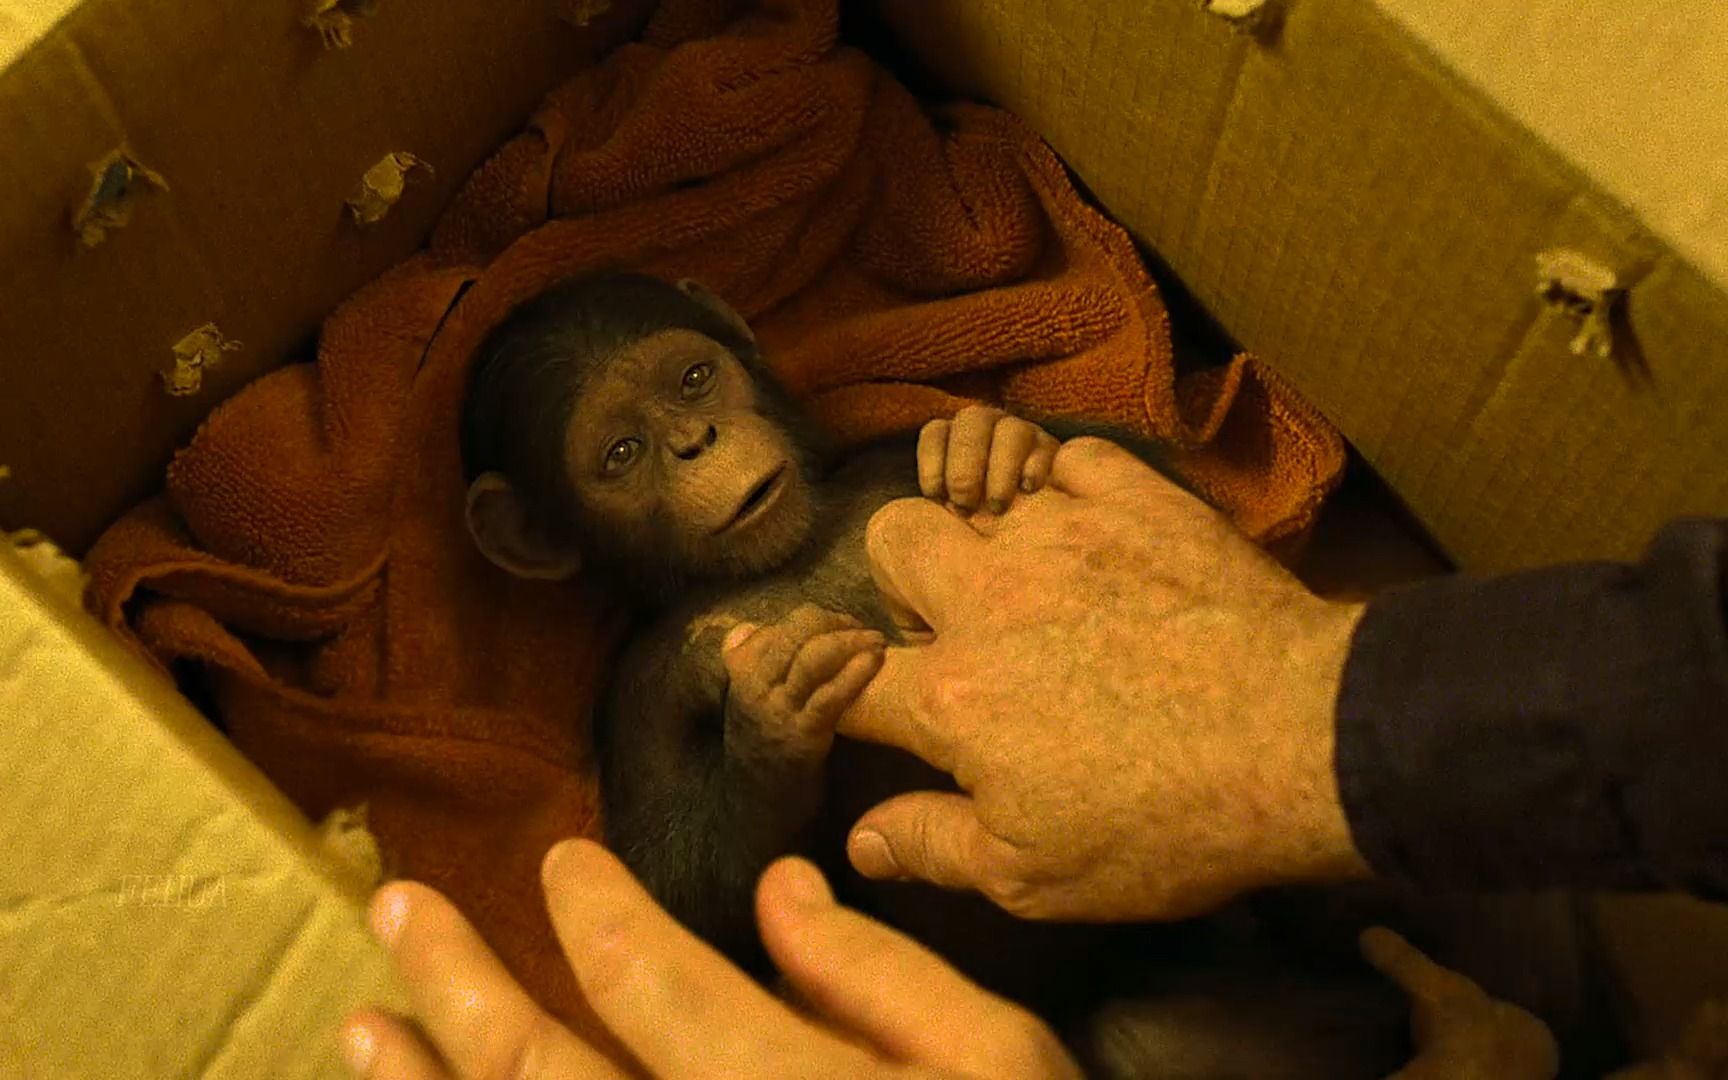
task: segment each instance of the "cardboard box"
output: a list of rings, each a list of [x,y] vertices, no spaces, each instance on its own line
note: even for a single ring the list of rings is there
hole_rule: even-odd
[[[384,953],[363,928],[362,904],[378,868],[367,866],[364,831],[319,838],[301,814],[156,672],[125,648],[62,590],[55,591],[6,544],[0,544],[0,751],[6,777],[0,797],[0,1074],[8,1078],[143,1077],[317,1077],[341,1075],[333,1028],[345,1010],[373,1001],[403,1008],[407,1000]],[[361,858],[343,862],[341,842],[358,838]]]
[[[1042,134],[1115,216],[1146,242],[1234,339],[1270,361],[1334,422],[1463,568],[1493,571],[1566,559],[1631,556],[1671,516],[1728,511],[1728,298],[1728,8],[1566,0],[1453,4],[1438,0],[1151,0],[1141,3],[878,0],[892,36],[941,82],[1014,110]],[[1619,298],[1587,319],[1578,308],[1603,284]],[[1580,333],[1599,326],[1613,347],[1602,357]]]
[[[1227,332],[1274,363],[1332,418],[1460,564],[1480,570],[1635,551],[1658,522],[1680,511],[1728,512],[1723,391],[1728,388],[1728,184],[1728,13],[1703,4],[1679,14],[1601,1],[1447,5],[1436,0],[1142,1],[879,0],[856,7],[940,84],[1011,107],[1049,140],[1108,209],[1148,244]],[[74,551],[159,481],[168,454],[226,394],[297,354],[333,304],[413,249],[453,188],[560,78],[637,27],[648,1],[562,5],[598,17],[584,30],[554,20],[550,4],[378,6],[346,27],[308,28],[297,5],[215,0],[39,0],[0,8],[0,468],[0,527],[40,527]],[[400,991],[359,923],[366,873],[353,869],[161,679],[134,661],[0,547],[0,845],[0,1076],[339,1076],[329,1037],[344,1010],[361,999],[400,1004]],[[1661,900],[1614,906],[1604,920],[1646,1042],[1666,1045],[1696,999],[1728,991],[1721,951],[1674,945],[1723,941],[1721,911]],[[1368,571],[1327,542],[1314,572],[1332,587],[1380,584],[1439,568],[1389,527]],[[122,224],[83,211],[124,187],[133,193]],[[396,193],[389,154],[425,162]],[[361,227],[349,199],[385,214]]]
[[[124,509],[158,487],[168,458],[216,403],[261,373],[305,352],[322,320],[337,303],[417,247],[450,195],[486,154],[519,128],[541,94],[637,29],[651,0],[564,5],[593,19],[584,29],[555,18],[553,3],[473,4],[330,3],[335,11],[371,9],[348,28],[349,48],[332,48],[303,18],[313,0],[260,3],[237,0],[29,0],[0,11],[0,366],[0,464],[12,472],[0,493],[0,524],[35,527],[80,552]],[[397,203],[378,221],[362,228],[348,205],[376,165],[401,152],[417,160]],[[129,189],[125,224],[104,230],[75,227],[98,182],[92,169],[105,172],[110,190]],[[211,324],[231,350],[213,341],[203,368],[188,336]],[[185,396],[164,392],[172,378]]]
[[[363,902],[379,871],[362,819],[335,819],[320,833],[160,675],[125,650],[68,598],[47,587],[14,553],[4,531],[33,525],[78,552],[126,506],[160,485],[167,458],[211,408],[255,376],[296,356],[337,302],[418,247],[452,191],[554,85],[636,31],[650,3],[330,4],[335,13],[371,9],[341,29],[349,47],[330,47],[299,1],[28,0],[0,5],[0,687],[0,1078],[342,1077],[333,1033],[345,1011],[365,1001],[405,1007],[401,986],[363,926]],[[130,188],[130,205],[105,228],[82,212],[94,191]],[[396,151],[421,161],[390,206],[390,172],[368,172]],[[381,219],[362,227],[348,204],[369,181]],[[211,322],[220,333],[206,353],[174,347]]]

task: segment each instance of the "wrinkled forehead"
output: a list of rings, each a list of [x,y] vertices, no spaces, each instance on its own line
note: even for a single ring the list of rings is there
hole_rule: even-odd
[[[676,390],[683,372],[690,364],[705,361],[712,363],[722,362],[732,356],[726,347],[698,332],[680,328],[659,331],[634,343],[599,366],[587,379],[575,407],[576,417],[611,415],[671,394]]]

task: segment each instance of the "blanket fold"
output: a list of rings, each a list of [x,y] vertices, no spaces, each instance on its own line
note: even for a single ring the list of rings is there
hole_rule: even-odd
[[[1186,474],[1256,539],[1274,546],[1300,538],[1343,469],[1340,437],[1252,356],[1177,380],[1164,308],[1127,235],[1080,201],[1053,154],[1009,115],[973,104],[929,110],[859,52],[836,44],[836,0],[772,0],[736,5],[667,0],[641,39],[551,93],[530,124],[469,178],[421,252],[352,297],[325,322],[316,360],[274,371],[217,408],[169,469],[165,491],[114,525],[88,557],[90,606],[157,663],[199,667],[232,740],[312,816],[364,801],[390,866],[450,894],[533,993],[569,1023],[594,1030],[556,947],[539,897],[538,860],[552,841],[597,830],[597,796],[587,717],[621,622],[582,587],[514,582],[472,552],[464,527],[456,426],[471,351],[510,308],[564,275],[615,265],[705,282],[753,321],[773,368],[845,446],[907,430],[982,398],[1027,411],[1078,414],[1170,441]]]

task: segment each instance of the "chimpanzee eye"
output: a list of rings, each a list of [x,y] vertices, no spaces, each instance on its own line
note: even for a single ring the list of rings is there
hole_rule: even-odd
[[[603,465],[603,470],[607,475],[617,474],[629,466],[636,456],[640,446],[640,440],[633,438],[619,439],[609,447]]]
[[[698,393],[708,384],[713,374],[713,367],[705,362],[694,364],[685,371],[682,380],[682,389],[686,396]]]

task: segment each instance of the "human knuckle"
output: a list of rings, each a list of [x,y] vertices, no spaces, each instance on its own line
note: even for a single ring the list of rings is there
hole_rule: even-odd
[[[1112,447],[1108,441],[1099,437],[1090,435],[1084,435],[1073,438],[1063,445],[1064,449],[1075,455],[1092,456],[1107,452]]]
[[[1002,866],[995,866],[988,869],[980,884],[980,889],[988,899],[1008,913],[1020,918],[1029,919],[1042,917],[1046,912],[1045,898],[1041,890],[1013,868]]]
[[[865,540],[867,553],[878,556],[892,549],[904,534],[911,522],[909,515],[914,512],[906,501],[895,501],[886,504],[870,516],[865,526]]]
[[[601,916],[587,934],[580,950],[572,956],[579,956],[578,977],[584,994],[590,1001],[620,1000],[633,995],[651,980],[651,973],[646,969],[635,945],[642,937],[642,920],[634,913],[612,910]]]
[[[897,854],[906,857],[916,865],[929,866],[938,853],[941,836],[933,818],[924,812],[911,816],[901,840]]]
[[[483,1080],[551,1080],[556,1075],[550,1050],[557,1034],[553,1029],[554,1022],[545,1014],[537,1013],[515,1039],[495,1060],[493,1065],[479,1073]]]
[[[970,701],[971,696],[963,678],[950,674],[936,673],[922,688],[924,703],[935,715],[949,715],[965,708]]]
[[[996,1060],[990,1068],[990,1075],[1006,1078],[1039,1078],[1051,1075],[1052,1065],[1061,1053],[1055,1037],[1047,1025],[1034,1014],[1018,1006],[1010,1006],[993,1023],[992,1038]]]

